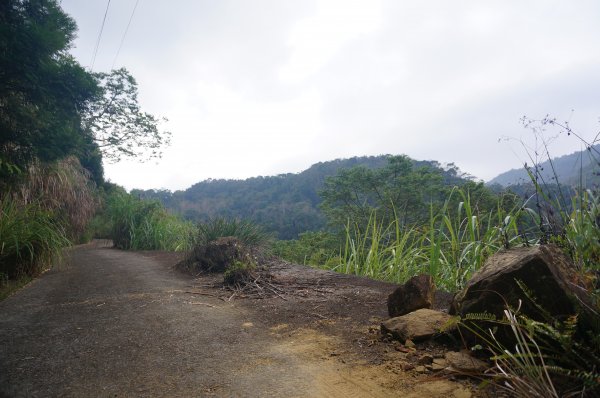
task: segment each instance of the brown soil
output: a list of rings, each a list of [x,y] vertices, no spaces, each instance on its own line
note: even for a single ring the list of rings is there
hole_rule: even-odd
[[[386,297],[395,287],[391,284],[283,263],[274,264],[266,271],[261,271],[256,285],[240,289],[222,286],[222,274],[206,274],[193,278],[174,270],[173,265],[182,259],[180,254],[153,252],[124,252],[96,244],[77,247],[66,266],[49,272],[0,304],[0,396],[126,396],[313,397],[472,397],[473,384],[468,380],[441,373],[419,373],[413,368],[422,354],[443,355],[443,347],[432,343],[418,345],[416,351],[409,352],[399,344],[381,339],[378,324],[387,317]],[[449,296],[441,294],[436,305],[446,307]]]

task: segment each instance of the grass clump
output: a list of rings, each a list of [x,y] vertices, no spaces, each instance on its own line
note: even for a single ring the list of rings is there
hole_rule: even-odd
[[[158,201],[144,200],[138,199],[121,189],[117,189],[108,195],[106,206],[105,215],[110,221],[110,235],[116,248],[128,250],[152,250],[183,251],[190,250],[193,245],[196,229],[192,223],[184,221],[175,215],[169,214],[166,210]],[[99,226],[103,223],[98,221]]]
[[[267,233],[258,225],[246,220],[221,218],[221,217],[208,220],[210,221],[198,224],[198,232],[197,243],[200,245],[205,245],[220,238],[227,237],[234,237],[247,247],[266,247],[272,240],[271,235]]]
[[[251,260],[242,261],[238,260],[234,260],[227,268],[224,273],[224,283],[228,285],[238,287],[246,285],[250,281],[255,279],[254,272],[256,269],[256,263]]]
[[[24,204],[37,203],[43,209],[51,212],[53,217],[59,222],[67,235],[74,242],[82,241],[88,224],[97,210],[99,203],[95,184],[91,181],[89,172],[82,167],[78,159],[74,157],[68,157],[54,163],[46,164],[36,162],[31,165],[23,182],[12,194],[16,201]]]
[[[97,203],[93,183],[90,182],[89,175],[76,158],[70,157],[51,164],[35,162],[26,171],[15,176],[17,182],[0,194],[0,284],[9,290],[52,266],[59,257],[63,249],[73,242],[81,239],[84,231],[95,210]]]
[[[46,268],[50,267],[53,261],[60,256],[62,249],[68,246],[70,242],[63,227],[53,216],[52,212],[46,210],[38,203],[23,204],[11,198],[4,198],[0,203],[0,275],[7,279],[15,279],[25,276],[34,276]]]
[[[194,244],[185,259],[178,266],[186,271],[194,273],[201,272],[224,272],[230,282],[243,279],[244,275],[248,276],[261,260],[271,241],[271,236],[263,231],[261,227],[250,222],[236,219],[217,218],[198,225],[198,234]]]

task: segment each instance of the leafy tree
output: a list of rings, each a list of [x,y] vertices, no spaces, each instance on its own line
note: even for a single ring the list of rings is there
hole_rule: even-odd
[[[84,116],[84,128],[90,133],[102,152],[106,160],[117,161],[124,157],[132,157],[144,160],[161,156],[161,148],[170,142],[170,131],[160,131],[158,126],[161,120],[151,114],[142,111],[138,102],[138,90],[136,81],[126,69],[122,68],[108,73],[98,73],[94,75],[98,80],[101,92],[95,101],[91,102]]]
[[[86,156],[82,149],[93,151],[93,144],[86,141],[81,129],[81,112],[98,93],[96,78],[84,70],[67,52],[76,30],[75,22],[62,11],[56,1],[30,0],[5,0],[0,3],[0,172],[4,178],[24,168],[35,158],[45,161],[52,161],[73,154]]]
[[[362,225],[367,223],[372,213],[376,211],[386,224],[395,216],[405,224],[417,222],[427,218],[430,203],[437,201],[443,197],[447,189],[442,184],[443,170],[429,165],[415,167],[414,161],[406,156],[389,156],[387,166],[376,169],[369,169],[360,166],[349,169],[341,169],[337,175],[326,179],[324,188],[321,192],[322,202],[321,207],[327,216],[331,224],[339,226],[345,225],[349,219]]]
[[[102,182],[102,156],[113,161],[125,156],[141,156],[145,159],[160,156],[160,148],[169,142],[170,133],[158,131],[159,119],[141,110],[138,103],[136,82],[125,69],[104,73],[93,74],[85,70],[68,52],[76,32],[76,25],[73,19],[63,12],[56,0],[3,0],[0,5],[0,191],[5,190],[36,160],[48,163],[73,155],[77,156],[83,166],[89,170],[96,182]]]

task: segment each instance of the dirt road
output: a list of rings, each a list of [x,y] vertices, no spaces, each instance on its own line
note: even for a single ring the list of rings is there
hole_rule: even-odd
[[[464,386],[441,379],[423,380],[411,375],[386,372],[381,364],[363,361],[339,338],[294,316],[290,302],[284,313],[268,317],[269,306],[221,299],[199,283],[147,255],[120,251],[96,245],[85,245],[72,250],[65,266],[47,273],[19,292],[0,303],[0,396],[143,397],[147,396],[184,397],[209,396],[238,397],[357,397],[426,396],[467,397],[471,395]],[[300,319],[302,323],[284,322],[287,318]],[[325,324],[325,318],[315,320]]]

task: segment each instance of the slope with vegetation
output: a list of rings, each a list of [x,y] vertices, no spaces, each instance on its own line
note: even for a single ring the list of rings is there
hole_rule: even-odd
[[[142,198],[160,200],[167,208],[189,220],[203,222],[215,217],[242,218],[258,223],[281,239],[291,239],[306,231],[316,231],[327,227],[328,221],[320,206],[323,199],[320,193],[326,186],[326,178],[335,176],[340,170],[351,169],[359,165],[359,170],[381,169],[388,164],[391,154],[380,156],[357,157],[317,163],[299,174],[284,174],[268,177],[257,177],[244,180],[208,180],[200,182],[183,191],[172,192],[165,190],[133,190],[131,193]],[[424,171],[429,170],[431,174],[439,175],[440,182],[447,185],[463,183],[467,181],[453,164],[445,168],[434,161],[418,161],[405,158],[403,167],[409,167]],[[416,179],[412,184],[417,184]]]

